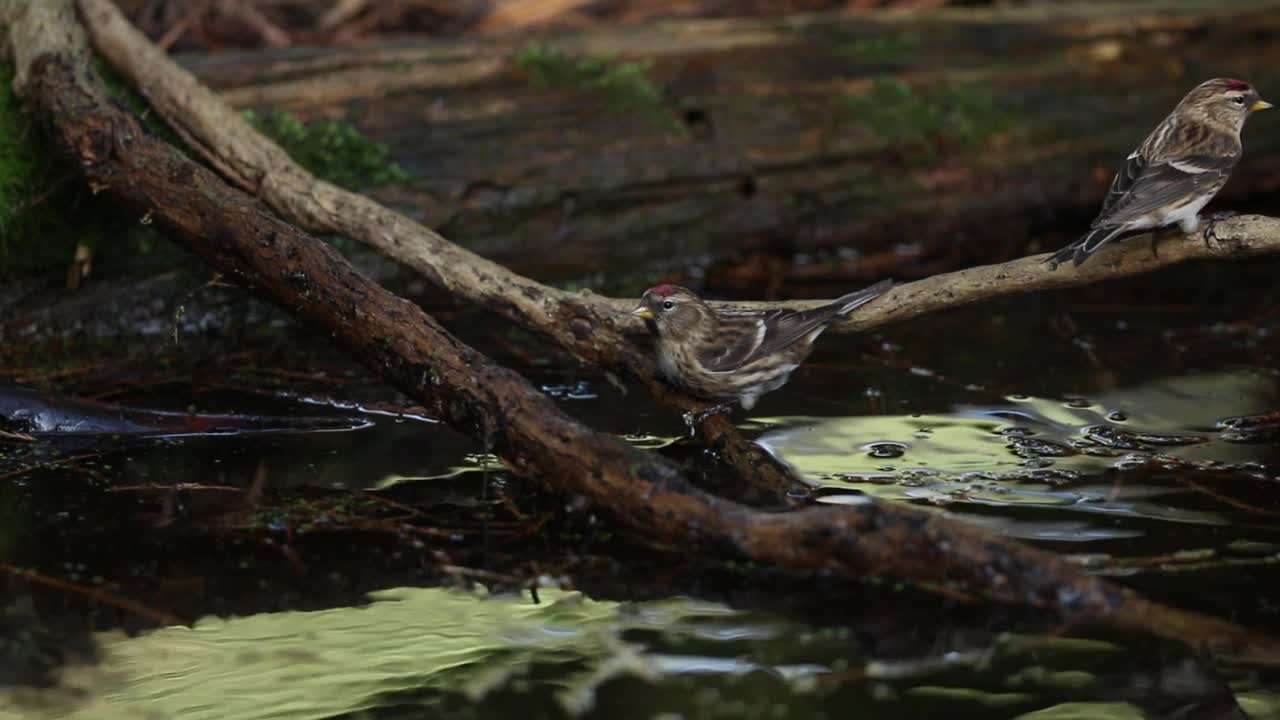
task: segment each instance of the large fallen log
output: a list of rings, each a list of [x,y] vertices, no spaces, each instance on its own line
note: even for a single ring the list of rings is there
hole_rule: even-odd
[[[1031,7],[729,20],[689,20],[619,28],[603,27],[544,36],[420,41],[357,48],[283,49],[183,57],[184,64],[237,108],[287,107],[305,118],[344,118],[382,142],[415,179],[408,188],[372,190],[373,196],[489,258],[543,280],[578,279],[593,273],[674,269],[669,260],[759,249],[786,253],[836,246],[855,248],[862,256],[836,263],[852,283],[892,272],[899,278],[1023,255],[1037,234],[1087,225],[1118,163],[1192,85],[1215,75],[1245,76],[1269,95],[1280,95],[1280,2],[1227,3],[1187,0],[1155,3],[1070,3]],[[1267,131],[1274,118],[1260,118],[1246,133],[1247,156],[1220,200],[1228,208],[1265,200],[1280,183],[1280,133]],[[1054,248],[1069,238],[1056,234],[1038,249]]]
[[[895,506],[826,507],[779,514],[762,513],[709,495],[689,485],[671,462],[580,425],[521,378],[461,343],[417,307],[392,295],[357,272],[330,247],[272,215],[264,206],[149,134],[137,119],[109,100],[89,66],[87,44],[67,0],[0,0],[0,23],[8,27],[9,48],[20,71],[19,92],[48,125],[58,145],[78,163],[89,184],[145,216],[219,270],[332,336],[375,372],[455,428],[492,448],[511,468],[565,494],[585,497],[620,524],[655,540],[788,568],[820,570],[852,578],[883,574],[928,583],[944,590],[954,585],[1003,601],[1044,608],[1071,622],[1105,623],[1258,657],[1278,657],[1280,643],[1225,621],[1164,607],[1082,571],[1059,558],[936,514]]]

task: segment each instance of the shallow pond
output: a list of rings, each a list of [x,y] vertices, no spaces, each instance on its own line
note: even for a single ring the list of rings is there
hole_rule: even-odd
[[[408,408],[323,346],[287,331],[238,353],[153,339],[51,357],[9,347],[2,371],[48,390],[156,409],[254,414],[254,423],[196,436],[171,429],[122,437],[94,434],[0,445],[0,589],[0,717],[26,718],[797,717],[1117,718],[1188,717],[1280,717],[1280,672],[1149,638],[1054,626],[1032,612],[947,599],[898,582],[840,583],[689,556],[617,531],[594,507],[548,494],[507,474],[483,450]],[[1276,316],[1231,285],[1228,269],[1187,268],[1118,291],[1113,285],[962,309],[859,337],[829,336],[789,386],[737,418],[752,438],[797,469],[818,503],[902,502],[954,515],[1058,553],[1161,600],[1276,633],[1280,577],[1280,421],[1261,417],[1280,409]],[[684,438],[680,419],[589,371],[575,369],[537,343],[464,313],[449,322],[593,425],[716,474],[716,463]],[[1205,273],[1216,279],[1192,302],[1161,288],[1192,284]]]

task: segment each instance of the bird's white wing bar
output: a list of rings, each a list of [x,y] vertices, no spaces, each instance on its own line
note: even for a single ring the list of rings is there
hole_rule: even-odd
[[[1191,175],[1198,175],[1212,172],[1216,174],[1221,171],[1221,162],[1216,166],[1212,163],[1199,163],[1195,161],[1199,158],[1189,158],[1184,160],[1171,160],[1167,163],[1170,167]]]

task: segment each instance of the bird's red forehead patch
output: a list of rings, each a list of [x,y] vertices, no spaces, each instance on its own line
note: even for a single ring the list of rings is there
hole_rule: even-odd
[[[1229,90],[1236,91],[1247,91],[1251,89],[1251,87],[1247,82],[1236,79],[1225,79],[1224,82],[1225,87]]]
[[[662,284],[651,288],[649,292],[659,297],[668,297],[676,293],[680,289],[676,286],[671,284]]]

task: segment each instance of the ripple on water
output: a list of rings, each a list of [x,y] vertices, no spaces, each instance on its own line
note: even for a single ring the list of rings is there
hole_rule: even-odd
[[[1177,504],[1186,487],[1150,475],[1173,470],[1237,469],[1243,472],[1272,467],[1280,461],[1275,445],[1240,443],[1230,432],[1236,426],[1221,421],[1276,409],[1278,393],[1275,379],[1246,372],[1172,377],[1132,388],[1108,391],[1089,398],[1048,399],[1013,394],[1004,405],[958,406],[947,414],[771,418],[758,420],[773,427],[758,439],[771,453],[795,466],[808,480],[825,489],[823,503],[862,502],[868,497],[911,501],[932,506],[961,507],[983,515],[984,521],[1016,537],[1074,541],[1142,535],[1138,526],[1116,525],[1115,517],[1218,526],[1228,520],[1222,513]],[[1017,514],[984,512],[983,507],[1052,511],[1051,515],[1032,522]],[[1064,522],[1061,512],[1073,512],[1074,519]]]

